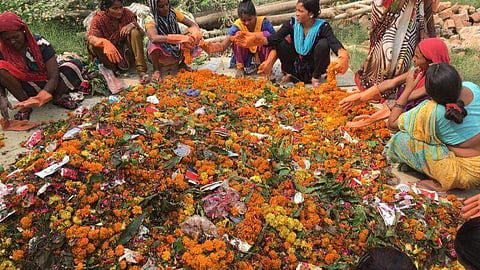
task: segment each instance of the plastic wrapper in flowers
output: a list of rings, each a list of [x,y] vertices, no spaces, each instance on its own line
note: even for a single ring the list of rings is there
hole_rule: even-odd
[[[207,196],[203,200],[203,207],[206,215],[211,218],[225,217],[228,216],[232,208],[236,208],[236,211],[243,214],[246,208],[244,203],[240,201],[241,197],[239,193],[234,189],[233,189],[228,186],[228,182],[224,182],[224,184],[217,189],[216,192]]]

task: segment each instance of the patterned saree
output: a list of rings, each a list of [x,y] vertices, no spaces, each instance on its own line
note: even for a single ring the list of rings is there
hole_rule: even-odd
[[[425,101],[413,109],[403,114],[399,117],[398,124],[400,131],[392,136],[385,149],[385,153],[390,161],[395,162],[404,163],[418,171],[423,173],[436,180],[440,183],[443,189],[448,190],[456,188],[467,189],[480,184],[480,156],[468,158],[458,157],[448,149],[446,144],[438,139],[436,132],[436,112],[437,104],[433,101]]]

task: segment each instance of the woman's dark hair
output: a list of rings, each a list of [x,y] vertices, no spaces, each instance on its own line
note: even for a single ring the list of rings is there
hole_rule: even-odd
[[[480,270],[480,217],[476,217],[465,222],[457,232],[455,242],[455,250],[459,261],[466,269],[471,270]]]
[[[317,0],[298,0],[297,4],[298,3],[302,3],[306,10],[309,12],[313,13],[314,17],[315,18],[319,16],[320,10],[319,1]]]
[[[467,114],[464,102],[459,98],[462,87],[461,77],[455,68],[449,64],[445,63],[437,63],[430,65],[426,72],[425,79],[425,86],[427,94],[437,103],[446,106],[445,118],[458,124],[462,123],[464,118]]]
[[[245,15],[256,16],[256,9],[252,1],[253,0],[241,0],[243,1],[239,3],[237,11],[239,18],[241,15]]]
[[[122,3],[123,5],[123,1],[121,0],[101,0],[99,4],[99,6],[100,10],[105,11],[109,8],[116,2],[117,2],[117,1]]]
[[[404,253],[392,247],[378,247],[370,249],[361,257],[357,266],[355,270],[418,270],[414,264],[410,258]]]

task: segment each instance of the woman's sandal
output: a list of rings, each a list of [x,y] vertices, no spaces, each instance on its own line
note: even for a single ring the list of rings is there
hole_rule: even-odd
[[[155,70],[151,77],[151,82],[157,84],[160,82],[162,76],[161,72],[157,70],[156,72]]]
[[[68,95],[64,95],[58,99],[54,100],[53,103],[55,105],[60,106],[67,109],[72,110],[76,109],[79,105],[79,104]]]
[[[146,84],[150,82],[150,78],[148,74],[144,72],[140,72],[142,73],[139,73],[139,83],[142,84]]]
[[[29,120],[30,118],[30,116],[33,110],[32,108],[26,108],[28,109],[18,111],[14,116],[14,119],[17,120]]]

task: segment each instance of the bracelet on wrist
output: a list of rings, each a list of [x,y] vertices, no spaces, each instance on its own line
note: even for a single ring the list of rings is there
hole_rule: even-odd
[[[395,103],[394,108],[397,107],[395,108],[399,108],[403,110],[405,109],[406,105],[402,105],[402,104]]]

